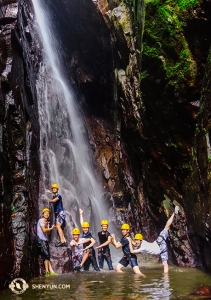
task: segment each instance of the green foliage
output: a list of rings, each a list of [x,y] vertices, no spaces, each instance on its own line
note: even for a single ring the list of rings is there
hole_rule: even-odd
[[[189,87],[194,85],[197,73],[197,68],[188,44],[184,35],[183,30],[186,20],[189,16],[189,14],[185,14],[184,9],[186,9],[194,6],[200,1],[198,0],[145,0],[146,8],[146,13],[145,28],[143,48],[143,58],[145,56],[149,58],[157,59],[161,68],[165,71],[168,82],[174,87],[175,91],[179,91],[187,82]]]
[[[193,7],[197,5],[199,1],[197,0],[178,0],[178,7],[181,9],[187,9]]]

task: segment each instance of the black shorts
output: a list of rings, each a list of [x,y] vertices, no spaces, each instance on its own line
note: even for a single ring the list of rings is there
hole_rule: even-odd
[[[50,254],[48,241],[45,241],[39,238],[37,240],[37,245],[39,249],[41,256],[43,259],[44,260],[50,260]]]
[[[136,266],[138,266],[137,259],[137,257],[136,256],[132,257],[129,257],[123,256],[121,260],[118,262],[125,267],[127,267],[129,263],[130,263],[130,264],[132,268]]]

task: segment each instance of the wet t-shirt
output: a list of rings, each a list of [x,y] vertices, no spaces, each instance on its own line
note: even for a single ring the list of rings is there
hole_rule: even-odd
[[[82,237],[83,238],[85,239],[90,238],[91,240],[92,236],[92,235],[89,231],[87,234],[83,234]],[[88,242],[83,244],[83,248],[85,248],[91,244],[91,241]],[[94,247],[89,248],[91,249]]]
[[[43,218],[39,219],[39,220],[37,224],[37,235],[41,240],[48,241],[48,237],[47,233],[44,233],[41,227],[42,226],[46,226],[47,228],[50,226],[46,225],[46,223],[47,221]]]
[[[53,203],[54,208],[54,212],[55,214],[61,212],[59,211],[63,211],[63,209],[62,196],[59,194],[56,195],[52,197],[54,198],[52,199],[59,198],[59,200]]]
[[[139,249],[138,249],[140,253],[145,253],[143,252],[154,255],[159,255],[161,251],[160,252],[160,248],[157,242],[155,241],[152,243],[148,242],[144,240],[143,240]]]
[[[110,234],[107,230],[103,235],[103,232],[98,232],[98,235],[100,243],[101,244],[105,243],[108,239],[108,238],[110,235]],[[102,248],[103,253],[110,253],[110,250],[109,245],[107,245],[103,247]]]
[[[128,237],[122,237],[120,241],[120,242],[122,245],[122,249],[125,256],[133,258],[136,258],[136,255],[131,253],[130,250],[129,246],[129,242],[127,238]]]
[[[77,256],[83,256],[84,252],[83,251],[83,244],[80,244],[76,246],[72,246],[74,245],[74,241],[73,239],[70,243],[72,253],[72,257]],[[79,238],[79,242],[81,242],[85,240],[84,238]]]

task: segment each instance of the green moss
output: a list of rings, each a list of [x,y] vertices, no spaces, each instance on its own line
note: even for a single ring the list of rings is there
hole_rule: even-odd
[[[146,16],[143,49],[143,60],[145,57],[157,59],[159,64],[162,64],[166,75],[166,80],[168,80],[169,84],[173,86],[176,91],[179,91],[187,82],[189,87],[194,85],[197,73],[197,68],[188,44],[183,33],[183,27],[189,14],[185,14],[183,9],[189,7],[195,6],[199,1],[197,0],[173,0],[169,1],[159,0],[145,0],[146,6]]]
[[[199,2],[198,0],[178,0],[178,7],[181,9],[186,9],[196,6]]]

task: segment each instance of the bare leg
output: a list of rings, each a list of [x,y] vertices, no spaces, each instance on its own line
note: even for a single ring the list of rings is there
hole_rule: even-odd
[[[48,260],[44,260],[44,264],[46,273],[50,272],[49,271],[48,264],[49,261]]]
[[[87,259],[88,259],[89,255],[89,250],[88,250],[86,251],[85,251],[81,262],[80,264],[81,268]]]
[[[115,269],[115,271],[120,273],[124,273],[122,270],[123,267],[125,267],[121,264],[119,262]]]
[[[54,273],[54,271],[51,265],[51,262],[49,261],[48,260],[49,264],[48,262],[49,267],[49,271],[50,273]]]
[[[64,243],[65,241],[66,243],[66,239],[65,239],[63,231],[61,227],[62,224],[59,222],[57,222],[56,225],[57,230],[60,238],[60,242]]]
[[[168,266],[168,262],[166,261],[164,262],[163,263],[164,269],[164,273],[168,273],[168,268],[169,270]]]
[[[168,220],[165,227],[168,231],[173,221],[175,215],[174,212]]]
[[[144,277],[146,277],[140,270],[138,266],[134,266],[133,269],[134,273]]]

